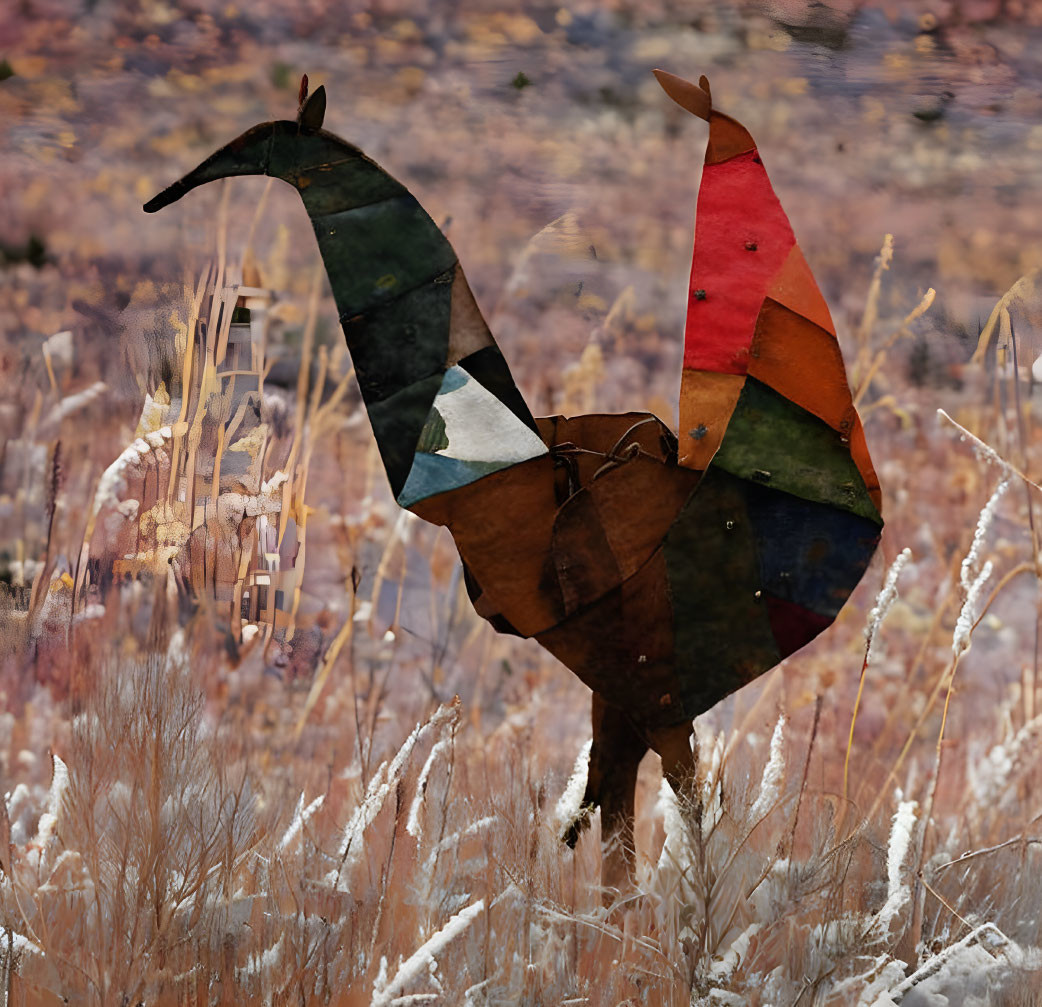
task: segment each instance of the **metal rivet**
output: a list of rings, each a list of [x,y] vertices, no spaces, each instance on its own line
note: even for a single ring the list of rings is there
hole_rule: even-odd
[[[694,290],[693,295],[694,299],[702,301],[706,300],[707,295],[704,289],[699,288],[699,289]]]
[[[725,523],[725,527],[727,531],[733,530],[735,526],[735,522],[729,518]]]
[[[758,247],[757,242],[753,241],[746,241],[744,246],[746,250],[751,251],[757,251]]]

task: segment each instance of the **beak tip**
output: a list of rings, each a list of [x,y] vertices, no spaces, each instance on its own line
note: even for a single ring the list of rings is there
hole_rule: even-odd
[[[143,204],[143,210],[147,213],[154,213],[181,198],[187,190],[182,180],[171,185],[154,196],[150,200]]]

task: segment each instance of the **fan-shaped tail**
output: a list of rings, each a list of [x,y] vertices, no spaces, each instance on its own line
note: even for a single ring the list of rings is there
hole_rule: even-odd
[[[714,110],[706,78],[697,86],[657,71],[665,91],[681,105],[709,122],[710,134],[698,200],[680,399],[679,464],[701,472],[701,480],[667,537],[665,548],[686,707],[698,711],[793,652],[830,624],[861,577],[876,547],[882,526],[880,490],[852,398],[834,324],[748,131],[737,121]]]

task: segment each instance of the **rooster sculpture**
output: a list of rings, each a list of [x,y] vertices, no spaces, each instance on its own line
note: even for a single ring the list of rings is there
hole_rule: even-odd
[[[632,825],[637,767],[650,746],[661,757],[664,775],[678,794],[693,783],[696,767],[691,741],[693,719],[829,627],[866,568],[880,539],[882,501],[830,316],[749,134],[737,121],[713,108],[709,85],[654,71],[668,96],[710,125],[698,204],[679,407],[679,435],[650,413],[534,418],[517,388],[448,240],[406,188],[357,148],[322,128],[326,101],[323,87],[308,96],[305,77],[297,120],[261,123],[232,141],[144,205],[152,213],[206,182],[238,174],[276,176],[297,188],[312,221],[365,404],[394,496],[401,506],[450,530],[463,562],[466,586],[476,611],[500,631],[534,638],[593,689],[593,732],[583,813],[563,837],[572,844],[595,806],[601,807],[603,835],[624,834]]]

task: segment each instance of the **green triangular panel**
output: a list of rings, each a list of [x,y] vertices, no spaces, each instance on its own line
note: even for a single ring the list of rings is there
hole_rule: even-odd
[[[831,505],[866,518],[881,526],[882,520],[868,493],[863,480],[840,434],[821,420],[755,379],[748,376],[721,444],[709,467],[809,500]]]

